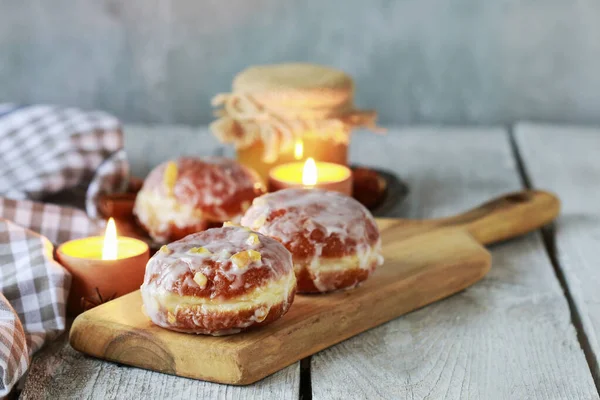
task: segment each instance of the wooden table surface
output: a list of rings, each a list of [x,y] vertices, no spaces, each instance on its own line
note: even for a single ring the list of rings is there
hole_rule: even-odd
[[[521,124],[511,128],[460,128],[434,127],[391,129],[385,137],[359,133],[352,138],[351,162],[383,167],[399,174],[410,186],[410,196],[387,216],[410,218],[437,217],[467,209],[502,193],[528,187],[548,189],[557,193],[563,202],[563,212],[553,227],[492,247],[493,263],[491,272],[478,284],[452,297],[409,314],[339,344],[291,366],[249,387],[236,387],[197,381],[118,365],[84,356],[71,349],[64,338],[54,342],[35,356],[21,395],[22,399],[250,399],[468,399],[598,399],[600,342],[600,160],[600,129]],[[169,126],[158,127],[126,126],[126,145],[137,175],[145,174],[155,163],[179,154],[214,155],[230,154],[204,130]]]

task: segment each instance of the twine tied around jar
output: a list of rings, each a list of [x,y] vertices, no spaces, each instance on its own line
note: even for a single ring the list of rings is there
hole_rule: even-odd
[[[223,143],[232,143],[238,149],[247,147],[258,140],[262,140],[264,147],[263,161],[268,162],[276,161],[280,153],[291,149],[297,140],[306,132],[312,132],[322,135],[327,135],[336,142],[349,143],[349,128],[361,126],[377,131],[381,131],[375,124],[377,113],[372,110],[357,110],[353,106],[351,97],[334,105],[329,104],[320,107],[310,106],[305,103],[275,102],[259,102],[250,93],[234,92],[217,94],[212,100],[212,106],[223,107],[214,113],[219,118],[210,125],[212,131]]]

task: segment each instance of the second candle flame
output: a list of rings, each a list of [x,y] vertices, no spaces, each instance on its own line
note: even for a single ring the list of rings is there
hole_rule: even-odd
[[[302,177],[302,184],[305,186],[312,186],[316,185],[318,178],[317,168],[314,160],[312,157],[307,159],[304,165]]]
[[[102,260],[117,260],[117,250],[118,246],[117,241],[117,234],[115,222],[113,218],[110,218],[107,224],[105,233],[103,246],[102,253]]]
[[[294,158],[297,160],[299,160],[303,158],[303,143],[302,139],[297,139],[294,150]]]

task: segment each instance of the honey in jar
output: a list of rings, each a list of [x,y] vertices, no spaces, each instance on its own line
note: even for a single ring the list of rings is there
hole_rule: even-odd
[[[346,165],[348,161],[348,147],[352,129],[359,126],[375,127],[376,112],[356,109],[353,102],[354,86],[352,78],[340,70],[319,65],[294,63],[250,67],[238,74],[233,81],[232,92],[215,96],[212,104],[220,108],[217,112],[218,119],[211,124],[211,130],[221,141],[235,145],[238,161],[255,170],[266,180],[270,169],[278,165],[311,157],[316,160]]]

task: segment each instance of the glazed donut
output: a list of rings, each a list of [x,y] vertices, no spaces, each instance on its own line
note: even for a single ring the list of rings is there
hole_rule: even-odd
[[[257,173],[232,160],[221,158],[208,158],[202,159],[185,157],[159,165],[149,174],[136,198],[134,209],[134,214],[138,222],[149,234],[152,239],[161,244],[180,239],[189,234],[203,230],[215,225],[219,226],[225,221],[238,219],[250,205],[252,200],[266,191]]]
[[[326,292],[346,288],[352,288],[368,278],[375,268],[383,262],[379,230],[370,212],[356,200],[340,193],[315,189],[286,189],[256,198],[241,220],[242,225],[280,241],[292,254],[295,272],[298,283],[298,292],[305,293]]]
[[[277,241],[241,227],[231,226],[211,229],[190,235],[183,239],[162,247],[148,262],[141,290],[145,314],[157,325],[176,331],[201,334],[220,335],[236,333],[254,326],[265,325],[278,319],[286,313],[293,301],[296,290],[296,282],[290,253]]]

